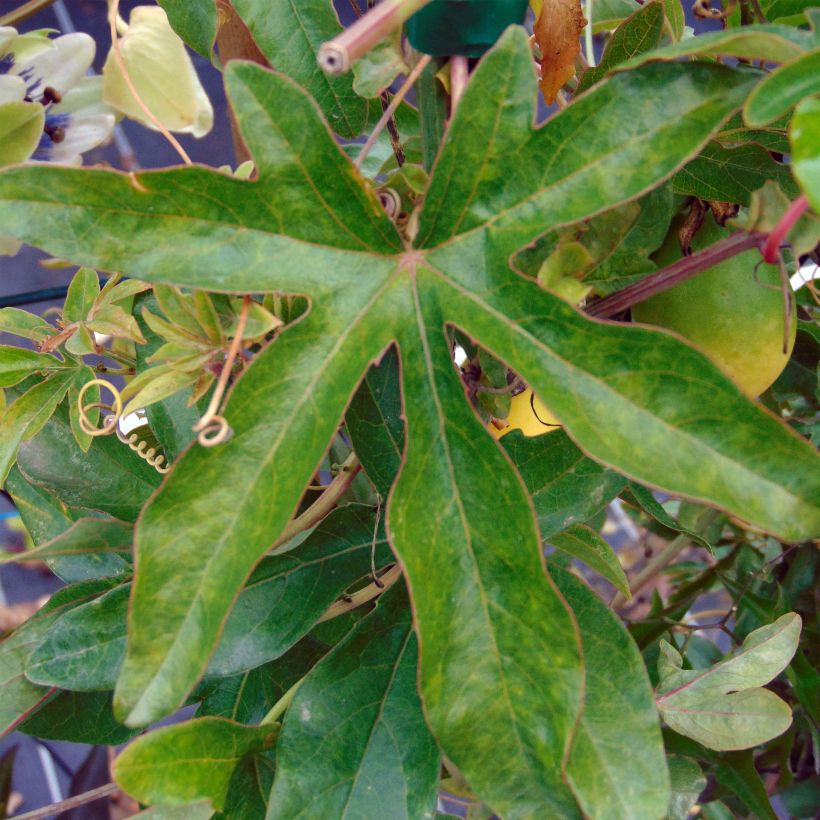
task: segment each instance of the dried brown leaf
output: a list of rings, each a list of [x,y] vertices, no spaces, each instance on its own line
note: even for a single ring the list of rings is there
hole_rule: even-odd
[[[587,22],[582,13],[581,0],[543,0],[540,13],[534,27],[534,36],[542,55],[540,88],[547,104],[552,104],[562,86],[575,75],[575,60],[580,52],[580,36]]]

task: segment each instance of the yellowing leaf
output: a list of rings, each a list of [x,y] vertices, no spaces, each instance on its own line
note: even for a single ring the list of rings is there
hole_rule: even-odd
[[[580,52],[579,38],[587,22],[583,15],[580,0],[544,0],[541,6],[541,10],[534,26],[534,36],[542,54],[540,88],[547,103],[552,104],[555,100],[558,90],[575,74],[574,60]]]
[[[120,40],[119,45],[125,69],[139,96],[154,116],[169,130],[201,137],[210,132],[213,122],[213,110],[181,40],[170,27],[165,13],[160,7],[138,6],[131,12],[129,25]],[[103,69],[103,100],[128,116],[155,130],[156,126],[138,103],[127,83],[115,54],[112,48]]]

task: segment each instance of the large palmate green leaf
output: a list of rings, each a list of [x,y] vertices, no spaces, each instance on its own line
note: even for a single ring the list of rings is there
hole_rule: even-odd
[[[309,294],[311,309],[257,356],[231,393],[225,412],[235,435],[221,447],[188,449],[141,515],[136,534],[137,570],[131,601],[128,649],[114,704],[130,725],[145,725],[182,704],[208,665],[229,610],[257,562],[283,532],[365,372],[397,341],[407,430],[403,467],[388,502],[387,529],[410,590],[420,645],[422,696],[430,725],[444,752],[491,808],[511,818],[549,811],[558,818],[581,814],[562,769],[580,707],[583,667],[574,617],[543,571],[538,528],[524,484],[468,405],[447,343],[446,325],[456,325],[517,371],[560,419],[568,435],[588,456],[648,484],[705,501],[793,540],[818,530],[816,456],[806,444],[738,391],[703,355],[664,332],[595,322],[508,268],[509,257],[546,230],[598,213],[644,194],[686,164],[741,105],[760,74],[719,65],[659,63],[604,79],[541,129],[533,128],[536,82],[525,34],[511,28],[475,70],[448,133],[426,196],[415,249],[406,246],[337,144],[314,103],[291,80],[245,63],[228,66],[225,77],[239,125],[259,168],[258,181],[244,181],[198,167],[129,176],[110,171],[31,167],[0,173],[0,213],[5,229],[66,258],[147,280],[232,292],[277,291]]]
[[[619,620],[585,584],[567,572],[551,567],[550,573],[575,612],[581,632],[586,669],[585,706],[573,742],[567,767],[568,779],[587,817],[629,820],[662,817],[670,798],[665,758],[657,710],[653,701],[651,685],[639,650]]]
[[[401,582],[383,595],[375,611],[371,613],[311,671],[299,687],[285,719],[277,747],[276,774],[267,809],[267,818],[306,816],[344,818],[384,817],[395,818],[432,818],[435,813],[439,764],[439,751],[425,723],[416,689],[417,643],[412,627],[406,592]]]

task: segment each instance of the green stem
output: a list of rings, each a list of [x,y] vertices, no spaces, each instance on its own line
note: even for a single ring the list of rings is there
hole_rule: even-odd
[[[632,597],[643,588],[667,567],[691,542],[690,536],[682,532],[668,543],[663,550],[652,558],[647,564],[635,577],[630,586],[630,590]],[[698,522],[696,532],[701,535],[721,513],[715,510],[708,510],[703,514]],[[619,592],[613,599],[612,606],[616,608],[623,605],[627,599]]]
[[[353,481],[362,467],[353,451],[341,466],[340,472],[327,487],[320,497],[302,514],[290,522],[274,545],[273,549],[285,543],[299,533],[311,528],[325,517],[335,506]]]
[[[401,569],[398,565],[394,565],[382,576],[365,587],[344,599],[334,602],[319,619],[316,623],[322,623],[351,611],[381,595],[395,583],[401,576]]]
[[[101,357],[109,359],[130,368],[136,368],[136,362],[131,358],[102,347],[97,347],[95,354]]]
[[[268,713],[261,719],[260,725],[266,725],[274,723],[287,709],[290,705],[297,690],[304,680],[303,676],[285,692],[285,693],[274,705]]]

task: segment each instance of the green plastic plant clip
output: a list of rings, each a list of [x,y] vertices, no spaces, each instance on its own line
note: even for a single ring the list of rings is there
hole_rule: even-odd
[[[528,0],[434,0],[415,14],[407,21],[407,35],[412,46],[418,51],[437,57],[460,55],[468,57],[479,57],[492,46],[509,25],[523,23],[528,5]]]

